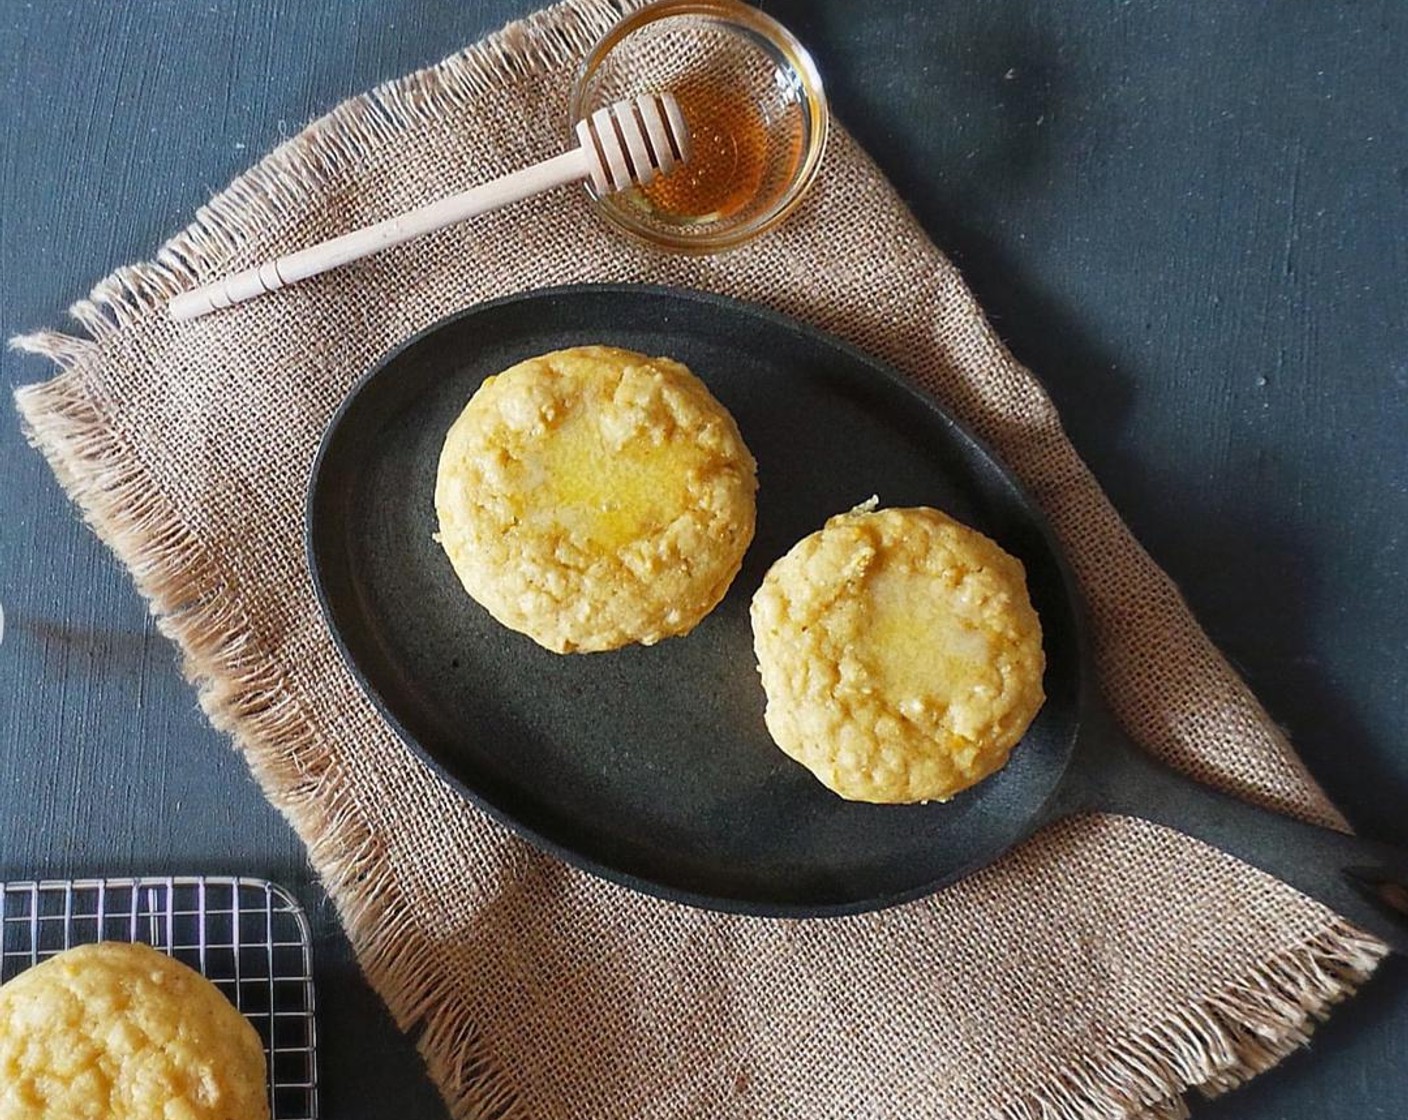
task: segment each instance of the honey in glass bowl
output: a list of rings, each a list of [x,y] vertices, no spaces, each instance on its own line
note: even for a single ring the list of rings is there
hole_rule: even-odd
[[[708,253],[742,243],[776,224],[797,204],[816,174],[827,129],[826,103],[815,68],[805,51],[775,20],[732,0],[667,0],[629,15],[611,30],[584,61],[573,96],[573,122],[616,100],[662,90],[674,92],[690,130],[693,150],[689,163],[643,187],[596,197],[601,212],[616,226],[651,243],[679,251]]]

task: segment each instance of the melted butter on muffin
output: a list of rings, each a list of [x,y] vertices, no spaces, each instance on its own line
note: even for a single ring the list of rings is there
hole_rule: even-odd
[[[975,688],[985,676],[995,676],[993,642],[972,604],[956,601],[951,588],[920,573],[887,565],[871,575],[856,653],[873,669],[881,689],[903,709],[918,703],[948,707]]]
[[[482,384],[447,434],[439,464],[435,497],[440,540],[465,590],[502,623],[556,652],[607,650],[635,642],[648,644],[689,631],[720,601],[737,572],[755,528],[756,467],[732,417],[682,363],[610,347],[588,346],[553,352],[518,364]]]
[[[525,475],[542,478],[542,491],[530,493],[520,507],[524,518],[538,517],[543,523],[559,522],[574,537],[602,549],[616,550],[639,538],[662,532],[688,503],[691,477],[697,477],[708,456],[696,445],[671,446],[653,440],[648,429],[608,434],[590,413],[575,409],[534,451],[524,466]]]
[[[766,695],[765,722],[775,742],[829,788],[847,799],[876,802],[943,801],[1001,768],[1042,704],[1043,661],[1040,624],[1029,600],[1020,563],[987,538],[937,510],[921,508],[877,510],[862,508],[831,518],[823,529],[803,539],[770,569],[752,602],[755,650]]]

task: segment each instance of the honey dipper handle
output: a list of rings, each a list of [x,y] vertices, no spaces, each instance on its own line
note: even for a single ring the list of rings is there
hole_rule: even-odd
[[[579,147],[555,157],[383,221],[297,251],[174,297],[167,310],[174,321],[185,321],[314,276],[474,216],[480,215],[542,192],[589,176],[593,164],[588,152]]]

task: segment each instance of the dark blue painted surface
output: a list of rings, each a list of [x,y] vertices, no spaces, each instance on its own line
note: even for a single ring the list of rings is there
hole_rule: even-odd
[[[1408,844],[1408,595],[1408,131],[1408,6],[1036,2],[766,3],[815,49],[839,113],[887,171],[933,237],[959,261],[1007,342],[1051,387],[1071,435],[1120,509],[1360,828]],[[198,870],[266,873],[297,887],[318,918],[326,1116],[441,1114],[414,1056],[358,978],[292,833],[264,803],[227,743],[208,728],[124,574],[76,519],[13,421],[0,421],[0,595],[8,620],[0,655],[0,876]],[[47,325],[113,265],[142,258],[257,155],[348,94],[433,60],[530,7],[527,3],[148,0],[145,4],[0,0],[0,334]],[[1242,1118],[1397,1118],[1408,1115],[1408,968],[1397,960],[1317,1034],[1312,1050],[1199,1115]],[[39,361],[6,354],[0,380],[6,388],[44,375]]]

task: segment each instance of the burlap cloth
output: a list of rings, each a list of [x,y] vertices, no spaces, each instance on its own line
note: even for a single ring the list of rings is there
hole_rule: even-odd
[[[1268,1066],[1304,1039],[1312,1019],[1371,972],[1383,948],[1296,892],[1200,844],[1129,818],[1085,817],[1050,828],[993,867],[930,899],[874,915],[809,923],[722,916],[638,896],[541,855],[464,803],[419,764],[384,725],[339,660],[318,614],[301,545],[304,487],[321,429],[354,380],[390,347],[445,314],[506,292],[577,281],[645,281],[708,289],[761,302],[837,333],[910,374],[998,449],[1047,509],[1088,595],[1104,689],[1116,713],[1143,745],[1208,780],[1315,821],[1341,823],[1271,722],[1192,619],[1173,585],[1134,541],[1070,445],[1044,392],[995,337],[955,269],[930,243],[867,156],[838,128],[810,201],[778,231],[742,250],[706,260],[662,256],[611,234],[580,192],[561,191],[228,312],[176,327],[162,309],[173,293],[555,153],[561,143],[573,64],[620,12],[604,0],[575,0],[518,24],[436,66],[343,104],[243,175],[150,263],[119,270],[73,309],[89,338],[43,333],[17,341],[62,366],[55,379],[17,394],[29,432],[96,530],[126,563],[183,657],[211,721],[230,731],[264,789],[305,841],[372,983],[420,1046],[453,1114],[464,1117],[1059,1117],[1181,1113],[1184,1089],[1221,1090]]]

